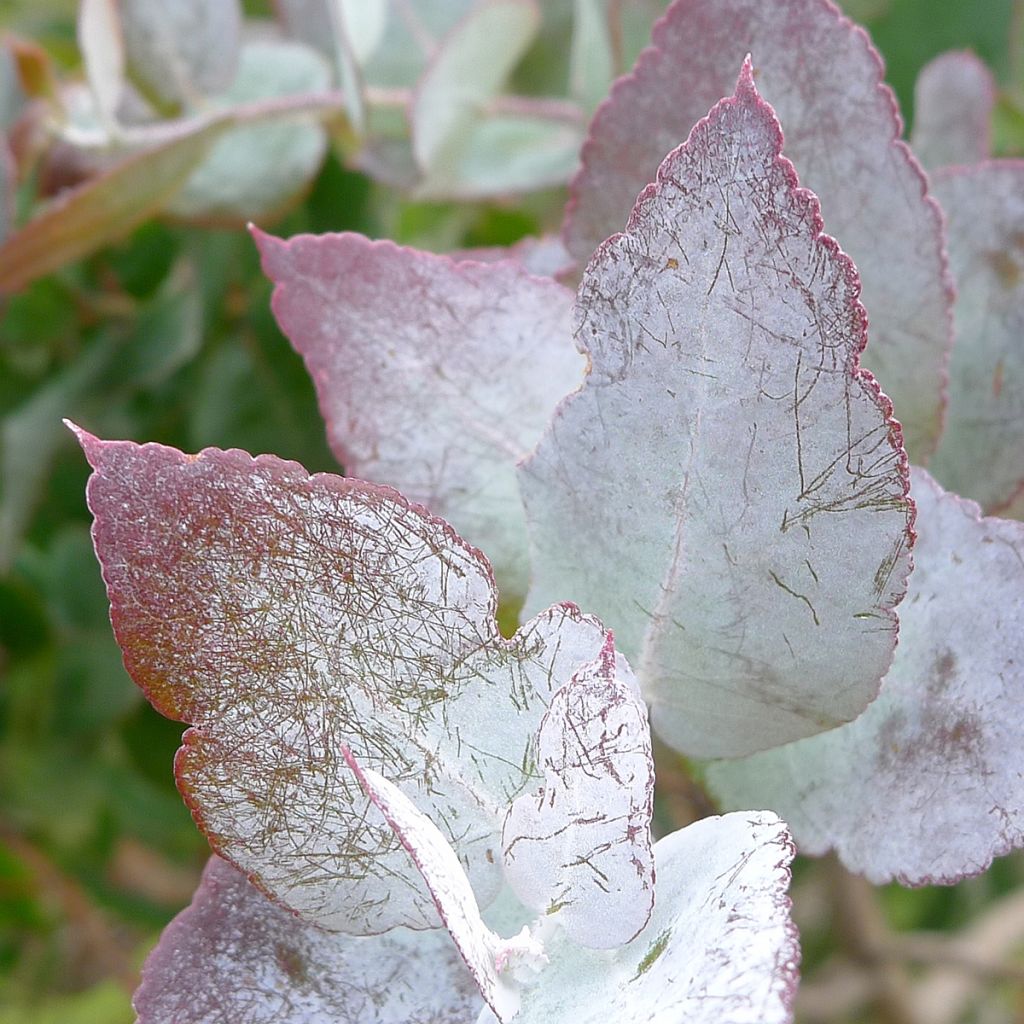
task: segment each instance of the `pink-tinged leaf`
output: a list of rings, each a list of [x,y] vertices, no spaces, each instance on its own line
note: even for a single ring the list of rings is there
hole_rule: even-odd
[[[950,310],[952,294],[944,262],[939,212],[927,194],[924,175],[900,137],[902,128],[892,92],[882,83],[883,64],[864,32],[842,16],[829,0],[677,0],[654,29],[653,46],[642,54],[631,75],[619,80],[595,117],[571,194],[564,231],[569,249],[581,264],[604,238],[621,229],[638,192],[651,180],[663,155],[686,138],[691,127],[720,96],[727,95],[745,53],[752,54],[760,90],[776,110],[786,130],[786,152],[799,171],[802,181],[819,196],[828,226],[860,268],[872,340],[866,360],[892,398],[912,457],[923,460],[933,449],[940,431],[945,365],[951,342]]]
[[[911,140],[913,150],[924,166],[934,168],[951,165],[973,164],[988,158],[991,148],[991,120],[996,98],[996,85],[991,72],[983,62],[970,52],[948,52],[937,57],[923,68],[916,81],[914,124]]]
[[[649,924],[633,942],[614,951],[588,950],[557,933],[546,946],[550,961],[536,985],[526,988],[515,1024],[550,1024],[569,1020],[576,1024],[734,1024],[785,1024],[791,1020],[799,957],[798,936],[790,919],[789,864],[794,851],[784,824],[770,812],[735,814],[704,819],[659,841],[654,848],[658,878],[658,898]]]
[[[451,255],[459,261],[470,260],[477,262],[494,263],[514,259],[529,273],[537,276],[557,278],[564,272],[571,271],[572,261],[560,237],[552,234],[538,237],[527,237],[508,247],[500,246],[459,250]]]
[[[562,405],[536,452],[522,467],[521,482],[531,528],[534,578],[529,605],[540,608],[554,593],[585,602],[615,626],[618,645],[637,668],[657,733],[677,748],[700,757],[738,756],[822,731],[857,716],[874,696],[893,655],[897,605],[905,590],[912,536],[905,453],[889,402],[858,361],[866,338],[855,267],[822,230],[817,200],[798,186],[793,166],[780,155],[781,131],[772,110],[758,95],[747,63],[733,98],[723,100],[662,165],[656,182],[641,195],[625,233],[612,238],[597,251],[579,289],[576,336],[592,360],[585,386]]]
[[[437,926],[432,900],[389,827],[364,825],[367,801],[339,752],[347,744],[368,767],[383,768],[453,840],[483,905],[501,885],[500,830],[507,804],[528,782],[527,768],[540,721],[553,691],[602,649],[603,627],[571,606],[552,607],[505,641],[495,623],[496,592],[487,562],[442,522],[388,488],[327,475],[310,476],[293,462],[211,449],[192,457],[162,446],[103,441],[78,432],[93,469],[87,496],[96,520],[92,534],[111,600],[113,625],[129,672],[160,712],[192,724],[176,762],[178,785],[215,850],[251,875],[264,890],[305,918],[333,931],[374,932],[396,925]]]
[[[540,969],[547,962],[541,944],[530,936],[526,928],[515,938],[506,941],[483,923],[473,889],[457,855],[444,835],[398,788],[376,772],[361,767],[348,749],[342,753],[366,793],[405,847],[430,890],[441,918],[465,961],[485,1000],[502,1023],[514,1017],[520,1006],[519,986],[511,973],[504,973],[510,968]]]
[[[485,266],[422,253],[350,234],[296,237],[287,242],[256,232],[265,271],[276,284],[272,305],[280,326],[305,359],[315,382],[333,450],[350,474],[390,483],[453,523],[461,533],[488,552],[505,596],[522,598],[528,583],[527,539],[514,464],[536,445],[559,399],[579,383],[586,364],[571,343],[571,292],[554,282],[537,279],[510,261]]]
[[[984,870],[992,859],[1024,843],[1024,693],[1020,682],[1024,658],[1024,523],[981,517],[976,504],[943,491],[925,471],[914,468],[914,495],[919,511],[915,567],[901,612],[900,644],[880,696],[857,721],[829,733],[741,761],[711,766],[709,779],[727,806],[771,806],[787,818],[801,848],[816,855],[834,847],[849,868],[879,883],[895,879],[908,884],[951,883]]]
[[[382,936],[362,937],[332,935],[304,922],[267,900],[232,866],[215,856],[209,863],[191,905],[171,922],[145,964],[134,1002],[139,1024],[319,1024],[474,1024],[482,1004],[474,983],[449,936],[444,931],[418,932],[396,929]]]
[[[949,404],[945,431],[930,467],[937,479],[949,489],[980,502],[989,511],[1002,511],[1024,488],[1024,297],[1024,161],[995,161],[968,168],[949,169],[935,174],[934,187],[948,219],[948,248],[958,291],[955,310],[957,338],[950,364]]]
[[[4,241],[14,226],[16,214],[17,171],[14,158],[5,136],[0,132],[0,246]]]
[[[554,695],[540,727],[536,760],[542,783],[535,791],[520,794],[509,808],[502,835],[506,879],[525,905],[559,923],[576,943],[589,948],[611,948],[631,942],[648,921],[654,902],[654,868],[650,831],[654,785],[654,767],[646,709],[633,679],[619,680],[611,637],[598,660],[584,667]]]

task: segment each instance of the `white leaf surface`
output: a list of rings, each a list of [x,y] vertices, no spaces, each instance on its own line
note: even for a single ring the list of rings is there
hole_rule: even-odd
[[[531,530],[533,581],[528,607],[540,608],[556,594],[583,602],[614,624],[618,645],[636,667],[657,731],[670,744],[696,757],[739,756],[818,732],[854,718],[872,700],[893,656],[897,604],[904,593],[911,539],[906,460],[890,404],[858,360],[867,338],[855,267],[822,230],[817,200],[798,186],[792,165],[780,156],[781,130],[772,110],[758,95],[747,63],[733,98],[723,100],[662,165],[656,182],[640,196],[626,232],[605,242],[589,265],[577,297],[576,338],[592,362],[583,389],[565,401],[519,476]]]
[[[82,54],[86,75],[101,120],[105,127],[113,124],[124,87],[125,53],[121,22],[116,0],[81,0],[78,13],[77,30],[79,47]]]
[[[419,252],[349,234],[296,237],[287,242],[257,232],[265,272],[276,284],[272,305],[281,328],[306,361],[316,386],[333,450],[349,474],[393,484],[449,521],[466,537],[489,553],[505,597],[523,598],[529,574],[526,530],[514,464],[536,444],[557,402],[581,380],[585,363],[571,343],[571,292],[552,281],[537,279],[509,260],[487,266]]]
[[[339,1024],[473,1024],[482,1002],[472,979],[448,934],[442,930],[419,933],[397,928],[382,936],[356,937],[326,933],[270,902],[231,865],[217,857],[210,859],[191,905],[174,919],[147,960],[133,1001],[139,1024]]]
[[[936,172],[934,186],[948,220],[948,249],[958,292],[955,310],[956,341],[949,367],[949,401],[945,430],[929,468],[943,485],[997,513],[1008,507],[1024,490],[1024,234],[1024,161],[1006,160]]]
[[[786,817],[802,850],[816,855],[834,847],[847,868],[880,883],[896,879],[906,884],[952,883],[987,868],[992,858],[1024,843],[1024,523],[981,517],[977,505],[943,491],[924,470],[914,468],[914,494],[918,510],[915,568],[901,612],[900,644],[880,696],[856,722],[819,736],[737,762],[722,762],[709,768],[709,783],[727,806],[771,806]]]
[[[654,766],[646,711],[633,678],[619,679],[611,636],[597,661],[581,668],[553,697],[540,727],[536,759],[542,785],[515,798],[505,819],[502,838],[506,879],[524,904],[562,926],[575,943],[592,948],[613,948],[630,942],[648,922],[654,902],[654,869],[650,831],[654,786]]]

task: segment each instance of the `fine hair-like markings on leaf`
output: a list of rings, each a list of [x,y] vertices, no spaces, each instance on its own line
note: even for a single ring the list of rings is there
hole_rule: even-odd
[[[952,341],[950,312],[954,295],[945,264],[940,211],[928,195],[925,176],[904,142],[896,100],[883,79],[883,63],[864,30],[845,18],[831,0],[676,0],[655,28],[651,45],[640,57],[631,74],[619,80],[593,120],[570,193],[564,229],[568,248],[581,264],[604,238],[621,228],[638,192],[653,176],[661,160],[720,97],[728,94],[745,53],[754,56],[759,90],[776,111],[786,131],[786,151],[805,185],[820,197],[828,228],[859,266],[871,329],[871,345],[865,360],[893,399],[911,458],[921,461],[933,450],[941,429],[945,367]]]
[[[559,923],[576,943],[589,948],[611,948],[629,943],[648,922],[654,902],[654,867],[650,833],[654,788],[654,767],[646,709],[633,679],[620,679],[610,634],[599,660],[580,669],[553,697],[540,726],[536,758],[544,782],[536,790],[521,793],[509,808],[502,835],[506,879],[525,905]]]
[[[950,884],[986,869],[993,858],[1024,844],[1024,779],[1020,756],[1024,745],[1024,695],[1019,684],[1024,655],[1024,523],[981,517],[977,504],[944,491],[924,470],[914,467],[913,490],[919,513],[919,534],[908,595],[901,608],[901,635],[894,662],[878,699],[857,720],[834,731],[746,759],[710,766],[709,781],[727,806],[771,806],[787,818],[802,849],[816,855],[835,847],[846,866],[879,884],[895,878],[905,884]]]
[[[584,602],[615,627],[618,645],[637,668],[656,730],[675,747],[700,757],[738,756],[819,732],[856,717],[874,696],[893,655],[897,605],[905,590],[912,530],[906,458],[889,401],[858,361],[867,338],[855,267],[823,231],[817,199],[798,185],[792,165],[781,155],[782,133],[773,111],[757,92],[748,60],[733,97],[720,102],[663,163],[656,182],[641,194],[626,231],[602,245],[586,271],[577,300],[576,337],[593,362],[583,388],[563,403],[536,451],[521,467],[520,480],[531,530],[534,580],[528,607],[541,607],[557,593]]]
[[[366,799],[340,755],[345,744],[369,767],[382,767],[443,830],[462,858],[482,906],[491,900],[501,884],[500,831],[507,804],[529,781],[536,731],[552,693],[604,645],[604,627],[569,604],[553,607],[528,623],[509,641],[500,636],[495,619],[496,592],[487,561],[443,523],[387,487],[305,471],[275,457],[209,449],[194,457],[157,445],[101,441],[80,430],[79,437],[94,471],[87,494],[95,519],[93,535],[111,601],[113,625],[130,673],[160,712],[191,724],[175,763],[179,786],[214,849],[248,873],[266,893],[322,928],[370,934],[398,925],[437,926],[432,901],[389,828],[365,826]]]

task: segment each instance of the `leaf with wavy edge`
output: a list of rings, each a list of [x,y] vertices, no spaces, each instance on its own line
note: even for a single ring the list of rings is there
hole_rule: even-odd
[[[311,477],[294,462],[210,449],[193,457],[158,445],[108,442],[77,432],[94,472],[88,488],[95,544],[111,600],[112,620],[129,672],[160,713],[192,724],[176,760],[178,785],[212,846],[283,904],[325,929],[372,933],[400,924],[429,928],[437,923],[431,899],[388,827],[364,828],[366,800],[341,757],[341,745],[348,744],[368,767],[382,767],[452,839],[483,905],[501,885],[500,830],[507,803],[528,783],[535,734],[552,693],[600,651],[605,635],[600,623],[565,604],[545,611],[505,641],[495,623],[496,592],[487,562],[442,522],[389,488],[323,474]]]
[[[397,928],[382,936],[345,936],[324,932],[271,903],[230,864],[216,857],[210,859],[191,905],[174,919],[147,960],[133,1001],[139,1024],[209,1024],[213,1021],[229,1021],[233,1024],[338,1024],[341,1020],[366,1024],[473,1024],[482,1001],[449,935],[443,931],[415,932]]]
[[[657,901],[650,922],[633,942],[612,952],[582,949],[563,934],[555,934],[545,946],[550,959],[536,984],[523,990],[521,1010],[514,1024],[550,1024],[555,1021],[571,1021],[575,1024],[724,1024],[784,1024],[791,1021],[799,958],[798,936],[790,917],[789,866],[794,851],[785,826],[773,813],[739,813],[703,819],[660,840],[654,848],[658,880]],[[486,1009],[477,1024],[489,1024]]]
[[[948,218],[948,247],[959,294],[955,309],[957,338],[950,364],[950,397],[945,431],[930,467],[937,479],[951,490],[979,501],[988,511],[1003,511],[1024,489],[1024,306],[1024,161],[993,161],[969,168],[952,168],[935,173],[934,187]]]
[[[727,806],[771,806],[786,817],[802,850],[816,855],[834,847],[847,867],[878,883],[896,879],[906,884],[951,883],[984,870],[994,857],[1024,844],[1024,691],[1020,683],[1024,658],[1024,523],[982,517],[976,504],[943,491],[923,469],[913,469],[913,493],[919,513],[914,573],[901,612],[900,644],[880,697],[854,722],[832,732],[741,761],[710,766],[709,782]]]
[[[919,74],[915,85],[915,103],[914,124],[911,139],[912,148],[923,165],[929,168],[976,163],[988,158],[991,147],[991,120],[996,99],[996,86],[991,71],[976,55],[966,51],[954,51],[939,55],[926,65]],[[939,193],[940,204],[945,206]]]
[[[678,749],[700,757],[739,756],[818,732],[854,718],[872,699],[891,659],[896,630],[894,608],[904,593],[912,535],[905,452],[888,400],[858,361],[867,338],[855,267],[822,230],[817,200],[798,185],[791,163],[780,155],[782,134],[774,113],[758,94],[747,62],[734,97],[721,101],[659,169],[658,181],[641,195],[627,229],[597,250],[579,290],[576,334],[593,362],[583,389],[564,402],[533,456],[522,465],[520,479],[530,524],[534,579],[528,606],[540,607],[555,593],[585,601],[616,626],[617,645],[636,665],[657,733]]]
[[[611,633],[598,660],[581,668],[553,697],[540,726],[536,756],[542,785],[515,798],[505,819],[502,840],[506,879],[524,905],[560,924],[576,943],[589,948],[612,948],[632,941],[648,921],[654,902],[654,869],[650,831],[654,786],[654,765],[646,710],[634,677],[617,669]]]
[[[306,361],[315,383],[333,451],[351,474],[391,483],[453,523],[461,533],[488,551],[505,597],[524,597],[529,573],[526,530],[514,464],[537,443],[559,399],[579,383],[586,363],[571,343],[571,292],[554,282],[535,278],[510,261],[484,265],[423,253],[355,235],[298,236],[286,242],[255,231],[266,274],[276,283],[272,305],[281,328]]]
[[[799,171],[802,181],[819,196],[828,226],[860,268],[872,342],[866,360],[892,398],[912,457],[920,461],[932,451],[940,433],[945,364],[951,344],[951,287],[945,265],[939,211],[926,192],[926,178],[900,137],[903,130],[892,92],[882,83],[883,65],[865,33],[841,15],[828,0],[791,0],[781,4],[758,0],[677,0],[653,31],[653,46],[641,55],[632,73],[616,83],[609,99],[597,112],[582,153],[582,166],[572,185],[564,230],[569,249],[582,264],[603,239],[621,228],[638,192],[651,180],[663,155],[686,138],[692,125],[733,85],[735,71],[747,53],[752,53],[761,92],[776,110],[786,130],[786,152]]]

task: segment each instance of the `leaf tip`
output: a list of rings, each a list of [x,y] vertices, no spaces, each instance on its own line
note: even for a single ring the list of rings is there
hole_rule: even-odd
[[[96,464],[95,456],[98,452],[99,447],[103,442],[97,437],[75,423],[66,417],[61,420],[64,425],[76,438],[90,464],[95,468]]]

